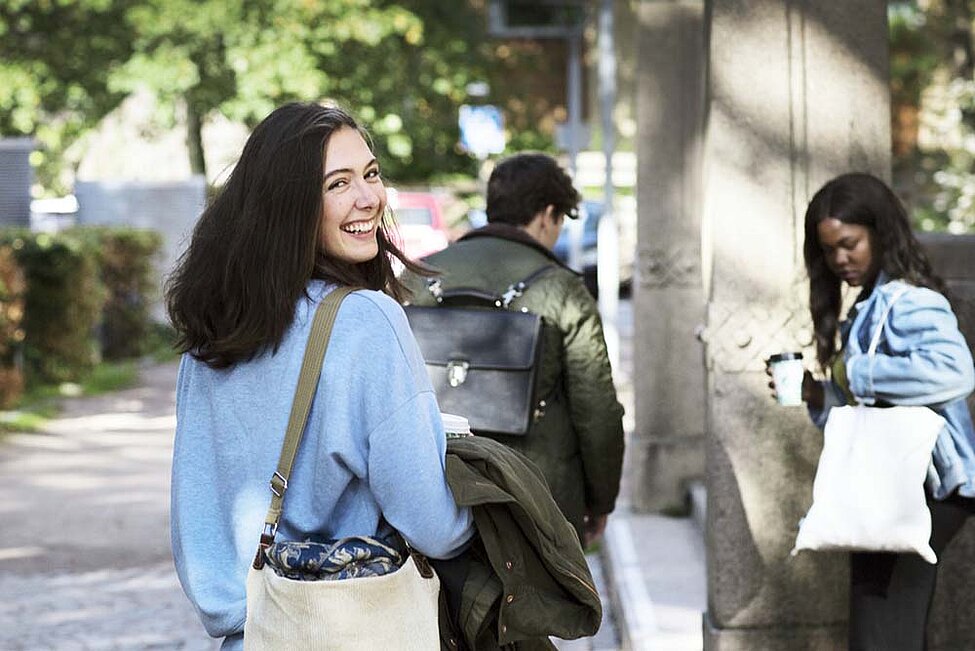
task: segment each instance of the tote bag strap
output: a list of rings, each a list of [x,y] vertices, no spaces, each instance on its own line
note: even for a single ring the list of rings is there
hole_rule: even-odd
[[[909,290],[912,286],[904,286],[894,293],[886,307],[876,328],[867,352],[868,357],[874,357],[885,324],[895,302]]]
[[[288,481],[317,388],[326,350],[340,305],[344,298],[356,288],[343,286],[333,290],[320,302],[314,317],[305,352],[284,441],[277,468],[270,481],[271,503],[266,516],[259,549],[254,562],[255,570],[263,567],[263,549],[273,543],[283,508],[283,498],[288,486]]]

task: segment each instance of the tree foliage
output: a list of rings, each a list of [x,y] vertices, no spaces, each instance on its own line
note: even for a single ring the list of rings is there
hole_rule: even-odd
[[[127,2],[104,0],[6,0],[0,4],[0,135],[29,135],[35,137],[40,147],[34,157],[40,182],[56,191],[64,191],[66,179],[63,170],[78,161],[63,154],[80,137],[120,103],[125,94],[110,87],[110,79],[115,68],[132,54],[129,32],[124,19]]]
[[[890,5],[892,120],[894,139],[894,173],[896,186],[911,208],[917,226],[924,230],[945,230],[958,233],[975,230],[975,57],[973,53],[973,0],[927,0],[895,2]]]
[[[186,126],[192,170],[205,173],[201,128],[217,113],[252,127],[276,106],[291,100],[334,101],[352,110],[373,133],[387,174],[400,181],[428,179],[434,174],[473,173],[474,161],[458,149],[457,108],[469,100],[466,89],[471,81],[503,79],[509,67],[488,40],[482,2],[427,0],[6,0],[0,7],[0,135],[32,134],[44,144],[39,179],[49,190],[64,191],[57,172],[62,164],[73,164],[67,148],[135,90],[149,89],[158,100],[160,127]],[[512,94],[498,93],[475,101],[507,102]],[[529,120],[522,131],[535,131],[536,125]]]

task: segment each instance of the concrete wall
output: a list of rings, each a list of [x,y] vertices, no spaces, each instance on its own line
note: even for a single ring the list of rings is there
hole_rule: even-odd
[[[30,155],[34,149],[34,141],[30,138],[23,137],[19,138],[0,138],[0,226],[30,226],[31,189],[33,178],[33,172],[29,161]]]
[[[972,606],[975,582],[975,518],[970,520],[940,559],[937,587],[932,609],[928,633],[929,651],[952,651],[975,648],[975,611]],[[975,236],[922,235],[921,239],[936,271],[946,281],[953,306],[970,347],[975,347]],[[975,394],[969,400],[969,405],[975,414]]]
[[[136,181],[80,181],[76,183],[75,192],[79,207],[77,219],[78,224],[122,225],[159,231],[163,237],[163,251],[157,266],[161,295],[162,285],[179,255],[188,243],[194,225],[204,207],[206,196],[206,185],[203,176],[195,176],[182,181],[162,182]],[[156,303],[153,310],[154,317],[160,320],[166,320],[160,303]]]
[[[808,349],[812,339],[805,301],[806,285],[801,258],[802,218],[810,195],[830,177],[853,169],[889,177],[890,151],[886,4],[870,0],[813,3],[783,0],[712,0],[707,5],[708,44],[707,121],[704,151],[703,270],[707,300],[707,440],[709,609],[705,627],[706,649],[831,649],[844,647],[848,580],[846,556],[806,553],[790,557],[798,521],[811,501],[811,487],[822,439],[801,409],[777,407],[769,398],[763,360],[773,352]]]
[[[632,505],[636,510],[656,510],[680,506],[686,498],[686,481],[703,476],[705,423],[703,348],[694,333],[704,322],[704,299],[701,274],[700,157],[704,118],[704,6],[702,1],[650,2],[638,3],[637,74],[638,177],[638,227],[634,295],[634,325],[635,349],[644,353],[638,356],[634,370],[636,428],[627,453]]]

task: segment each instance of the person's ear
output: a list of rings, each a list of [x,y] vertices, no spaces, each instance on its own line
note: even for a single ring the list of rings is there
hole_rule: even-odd
[[[546,221],[550,221],[552,226],[556,226],[560,225],[560,216],[554,204],[550,204],[546,206],[544,213]]]

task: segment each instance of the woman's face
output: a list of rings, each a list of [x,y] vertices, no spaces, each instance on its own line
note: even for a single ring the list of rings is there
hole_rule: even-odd
[[[835,218],[825,218],[817,226],[818,238],[828,267],[832,272],[848,284],[855,287],[866,285],[872,283],[877,274],[879,259],[875,259],[872,242],[872,232],[867,226],[845,223]]]
[[[321,230],[321,245],[328,257],[353,264],[369,261],[378,255],[377,231],[382,219],[386,203],[386,191],[380,176],[379,166],[361,134],[355,129],[344,127],[330,135],[324,154],[323,210]]]

